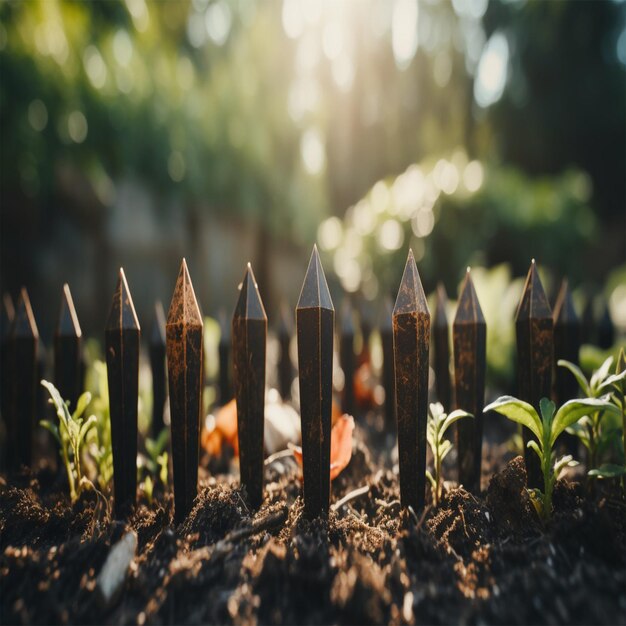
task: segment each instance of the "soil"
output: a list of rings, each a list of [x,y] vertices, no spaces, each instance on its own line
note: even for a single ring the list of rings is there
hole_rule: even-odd
[[[173,527],[171,493],[162,494],[150,505],[143,500],[128,523],[113,522],[101,500],[92,493],[84,494],[76,505],[70,506],[61,480],[46,468],[0,480],[0,615],[2,623],[160,624],[207,623],[355,624],[386,623],[626,624],[626,507],[615,488],[588,495],[579,483],[560,481],[554,493],[554,519],[546,526],[540,522],[524,488],[525,472],[522,457],[514,457],[500,440],[485,444],[483,494],[473,495],[449,482],[441,506],[418,512],[400,510],[397,473],[387,437],[374,419],[364,420],[355,432],[355,450],[350,464],[333,483],[333,503],[361,486],[370,489],[330,512],[328,520],[307,521],[302,514],[300,470],[291,458],[282,458],[266,467],[264,505],[256,512],[250,510],[233,474],[203,475],[193,511],[180,527]],[[106,606],[97,592],[96,580],[111,548],[130,527],[138,536],[137,553],[119,596]],[[445,475],[455,476],[450,466]]]

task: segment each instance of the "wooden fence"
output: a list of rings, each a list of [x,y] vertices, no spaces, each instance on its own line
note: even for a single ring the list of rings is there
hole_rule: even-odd
[[[450,349],[445,290],[439,286],[433,324],[414,257],[410,250],[394,308],[388,301],[380,328],[383,355],[382,382],[385,392],[384,412],[387,429],[398,437],[401,504],[417,511],[424,505],[428,398],[429,351],[433,334],[436,393],[445,406],[465,409],[476,417],[459,421],[456,431],[459,482],[472,492],[480,491],[487,328],[468,267],[451,332],[454,374],[450,379]],[[168,388],[176,523],[185,519],[197,494],[203,379],[203,321],[184,258],[166,319],[161,305],[157,305],[148,344],[153,380],[152,436],[161,431]],[[330,453],[335,312],[318,252],[314,247],[295,312],[302,439],[305,512],[310,518],[328,513],[330,502]],[[252,269],[248,264],[230,326],[222,319],[222,338],[219,350],[221,401],[231,397],[230,359],[237,410],[241,481],[252,508],[260,506],[263,496],[263,450],[267,319]],[[577,394],[571,378],[555,370],[556,359],[577,360],[583,328],[574,310],[568,284],[564,281],[552,313],[533,259],[516,315],[518,395],[538,408],[540,398],[553,396],[558,404]],[[125,274],[121,269],[105,332],[114,472],[115,517],[126,517],[136,504],[137,415],[140,341],[140,327]],[[22,289],[14,311],[11,299],[5,295],[2,308],[1,409],[7,428],[7,468],[11,471],[30,465],[41,374],[38,331],[26,288]],[[82,334],[68,285],[64,286],[54,342],[54,382],[63,397],[74,407],[83,387]],[[350,414],[356,409],[352,381],[355,369],[354,338],[354,311],[347,305],[341,312],[339,354],[346,381],[342,409]],[[295,372],[288,349],[293,332],[292,317],[283,306],[279,327],[279,386],[284,399],[289,397]],[[538,468],[532,455],[526,455],[529,485],[538,486]],[[524,429],[525,441],[532,435]]]

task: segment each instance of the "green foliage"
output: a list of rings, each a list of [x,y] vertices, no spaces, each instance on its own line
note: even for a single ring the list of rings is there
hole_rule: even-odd
[[[83,393],[78,400],[75,411],[70,415],[68,405],[64,402],[55,386],[49,382],[42,379],[41,384],[47,389],[51,397],[50,402],[54,404],[59,422],[58,426],[53,421],[43,420],[39,423],[52,433],[58,444],[61,457],[65,466],[68,479],[70,496],[72,503],[76,501],[85,488],[93,487],[92,483],[85,475],[81,453],[86,437],[96,422],[96,415],[91,415],[85,420],[82,416],[91,400],[91,394],[87,392]]]
[[[154,486],[157,479],[163,487],[167,487],[168,483],[168,465],[169,457],[168,453],[165,449],[169,440],[169,428],[164,428],[159,434],[156,440],[149,438],[145,440],[146,455],[140,454],[138,469],[140,476],[145,476],[140,486],[150,504],[152,502]]]
[[[539,511],[542,518],[548,521],[552,512],[552,494],[555,483],[564,467],[577,464],[569,454],[557,460],[553,450],[557,437],[591,411],[598,410],[617,412],[615,405],[599,398],[590,398],[568,401],[556,411],[555,404],[544,397],[540,402],[541,417],[533,406],[526,402],[510,396],[503,396],[484,408],[485,413],[492,410],[529,429],[537,439],[529,441],[528,445],[538,456],[542,470],[544,485],[543,492],[535,493],[540,504]]]
[[[600,409],[590,411],[577,422],[567,427],[567,432],[578,437],[588,451],[588,475],[592,477],[605,478],[612,478],[620,474],[616,468],[621,466],[624,473],[624,447],[619,445],[620,435],[624,428],[619,419],[624,413],[623,389],[626,378],[626,368],[618,362],[612,375],[611,370],[614,359],[610,355],[588,380],[577,365],[564,360],[559,360],[558,365],[569,370],[576,379],[583,394],[592,398],[602,398],[618,410],[609,411]],[[609,461],[610,456],[621,455],[621,463],[616,464]]]
[[[441,495],[442,469],[442,462],[452,448],[452,442],[445,438],[445,433],[452,424],[465,417],[473,418],[473,415],[461,410],[456,410],[448,415],[444,412],[443,406],[439,403],[432,403],[430,407],[427,426],[427,440],[433,456],[433,473],[426,471],[426,475],[432,486],[433,500],[434,505],[437,506],[440,500]]]

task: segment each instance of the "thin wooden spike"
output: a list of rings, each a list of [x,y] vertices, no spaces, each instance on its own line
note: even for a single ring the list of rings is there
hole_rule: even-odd
[[[448,299],[444,285],[439,282],[436,292],[436,304],[433,322],[434,366],[436,391],[438,400],[448,412],[450,410],[451,400],[450,357],[449,332],[449,325],[446,310]]]
[[[397,420],[401,501],[404,507],[411,506],[416,511],[423,507],[425,498],[426,432],[427,421],[430,326],[430,314],[413,254],[410,250],[393,312],[393,325],[395,372],[395,388]]]
[[[340,363],[344,376],[344,387],[342,397],[342,411],[350,415],[354,415],[355,405],[354,386],[355,364],[354,341],[355,334],[354,315],[354,311],[349,299],[345,299],[340,310],[340,331],[339,354]]]
[[[9,336],[15,312],[13,301],[9,293],[4,292],[2,300],[2,307],[0,311],[0,340],[4,341]]]
[[[10,353],[10,332],[15,313],[12,299],[9,293],[4,293],[0,313],[0,412],[5,425],[8,429],[12,402],[11,400],[12,386],[10,378],[12,371]],[[4,442],[3,459],[7,462],[8,458],[11,454],[11,444],[7,437]],[[3,464],[2,469],[6,469]]]
[[[236,400],[241,484],[245,487],[249,503],[255,510],[261,505],[263,497],[263,467],[266,342],[267,332],[267,318],[251,266],[248,264],[244,277],[232,320],[233,355],[235,396]]]
[[[166,398],[167,381],[166,366],[165,316],[162,303],[159,299],[155,304],[152,326],[149,345],[149,352],[152,376],[153,392],[153,400],[151,430],[153,439],[156,439],[164,428],[164,420],[163,420]]]
[[[54,375],[55,385],[64,400],[69,401],[71,411],[76,408],[77,401],[82,391],[83,382],[81,376],[82,333],[68,284],[64,284],[59,316],[54,338]]]
[[[472,414],[474,418],[465,418],[457,422],[456,441],[458,456],[458,465],[459,483],[474,494],[480,491],[485,383],[486,365],[486,324],[468,268],[462,289],[453,326],[455,401],[456,408],[464,410]]]
[[[140,336],[140,328],[129,289],[123,269],[120,268],[118,283],[113,296],[112,304],[105,330],[105,344],[106,352],[114,478],[114,516],[119,519],[128,517],[136,503],[137,471],[136,461],[137,455],[137,435],[138,391]]]
[[[11,365],[11,400],[8,423],[9,455],[8,461],[10,470],[18,470],[22,465],[30,466],[32,461],[33,434],[37,410],[38,386],[37,376],[38,364],[39,334],[26,288],[22,288],[17,304],[11,330],[9,348],[9,357]]]
[[[516,315],[516,328],[519,398],[533,405],[538,413],[541,398],[550,398],[553,357],[553,321],[550,307],[533,258],[526,280]],[[528,429],[523,428],[523,433],[525,448],[525,458],[529,488],[540,488],[543,482],[538,457],[527,445],[532,435]]]
[[[232,399],[233,395],[231,380],[231,371],[232,367],[231,352],[231,329],[225,312],[223,309],[219,311],[218,318],[220,329],[220,339],[218,345],[219,375],[219,398],[220,404],[225,405]]]
[[[185,259],[183,259],[171,303],[166,326],[166,343],[171,425],[171,444],[173,459],[174,481],[175,523],[179,523],[183,521],[192,508],[197,492],[199,453],[199,439],[202,399],[203,363],[203,321],[193,288]]]
[[[296,309],[296,322],[302,434],[304,491],[305,514],[310,518],[327,515],[330,503],[330,451],[332,387],[334,309],[316,246],[314,246]]]
[[[294,378],[290,347],[293,334],[293,314],[284,303],[282,303],[280,313],[280,322],[278,330],[278,339],[280,347],[278,369],[278,381],[281,395],[284,400],[291,398],[291,386]]]
[[[386,297],[384,303],[382,317],[379,329],[382,345],[383,357],[382,381],[385,394],[385,401],[384,405],[385,415],[385,424],[387,432],[395,433],[396,429],[395,388],[395,370],[393,344],[393,325],[392,321],[393,313],[393,306],[390,298]]]

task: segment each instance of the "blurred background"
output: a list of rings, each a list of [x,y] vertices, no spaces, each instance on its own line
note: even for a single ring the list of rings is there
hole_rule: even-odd
[[[512,316],[531,257],[536,257],[552,301],[562,276],[569,277],[580,313],[588,300],[599,318],[608,310],[618,331],[626,329],[626,4],[621,2],[530,2],[505,0],[230,0],[74,2],[34,1],[0,3],[1,287],[15,297],[21,285],[27,285],[44,344],[51,341],[65,281],[70,284],[83,332],[101,339],[120,265],[124,266],[141,324],[148,329],[155,298],[169,304],[182,255],[186,257],[204,315],[231,314],[247,261],[251,261],[273,327],[282,302],[294,308],[313,243],[318,242],[337,309],[348,293],[371,326],[378,322],[383,298],[396,293],[409,245],[413,248],[427,293],[441,280],[453,300],[467,265],[474,265],[477,288],[490,329],[490,366],[500,358],[507,377],[510,363],[494,341],[513,342]]]

